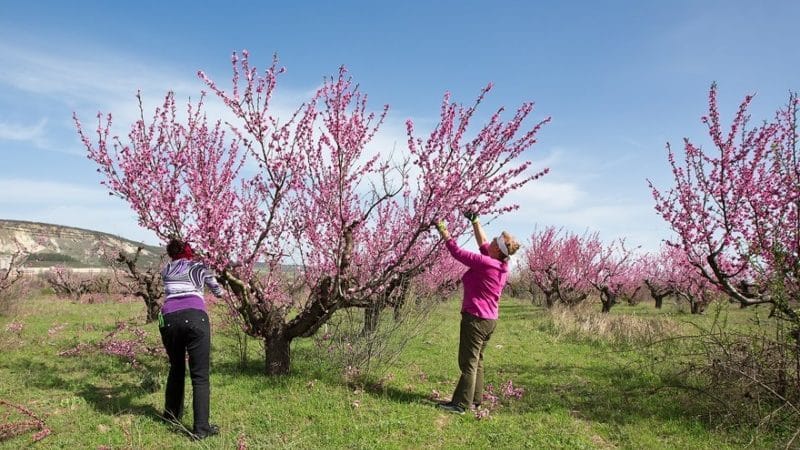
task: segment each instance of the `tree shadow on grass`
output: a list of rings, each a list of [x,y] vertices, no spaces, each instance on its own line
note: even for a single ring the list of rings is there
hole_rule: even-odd
[[[164,419],[159,410],[147,399],[154,391],[164,389],[159,385],[145,386],[141,383],[133,381],[123,381],[101,377],[94,381],[95,377],[84,375],[105,367],[106,361],[98,362],[98,358],[74,357],[67,357],[63,359],[56,359],[54,363],[38,361],[18,360],[2,366],[11,370],[19,370],[26,374],[25,382],[26,386],[47,391],[65,391],[83,399],[87,405],[99,413],[110,416],[116,416],[129,414],[146,418],[155,423],[163,424],[176,434],[191,436],[189,429],[185,424],[175,421],[170,422]],[[124,370],[116,369],[115,376],[134,378],[144,373],[158,373],[158,369],[143,365],[138,369],[128,368]]]
[[[121,365],[110,356],[87,355],[78,357],[58,356],[46,361],[23,359],[16,359],[1,365],[12,371],[25,374],[25,386],[48,391],[66,391],[82,398],[98,412],[111,415],[128,413],[158,418],[158,412],[150,405],[138,404],[137,400],[142,399],[162,387],[156,382],[144,383],[143,379],[153,379],[158,377],[160,366],[157,362],[139,362],[138,369],[126,364]],[[128,381],[132,379],[141,381]]]
[[[113,386],[100,386],[90,383],[86,383],[75,393],[81,397],[98,412],[109,415],[131,414],[144,416],[155,420],[159,420],[161,414],[150,404],[142,404],[138,401],[150,394],[134,383],[127,383],[117,384]]]
[[[402,389],[386,384],[371,378],[354,383],[349,383],[342,374],[342,370],[329,362],[320,359],[317,353],[309,349],[301,347],[292,349],[292,366],[289,374],[281,376],[271,376],[265,374],[263,359],[251,359],[244,364],[235,360],[227,360],[214,364],[212,371],[222,378],[223,384],[228,379],[238,379],[245,378],[255,381],[258,389],[266,390],[281,389],[293,385],[319,382],[334,387],[355,390],[363,390],[366,394],[376,397],[385,398],[395,402],[413,404],[432,403],[429,397],[421,393]]]
[[[291,362],[289,374],[276,376],[266,374],[265,367],[265,362],[263,358],[250,358],[243,364],[240,360],[228,359],[212,363],[212,372],[223,377],[239,377],[262,380],[265,388],[283,387],[294,380],[303,380],[307,381],[316,380],[334,385],[343,383],[340,370],[336,369],[328,361],[320,360],[315,352],[306,348],[292,345]]]
[[[401,389],[391,386],[387,386],[367,382],[364,387],[364,392],[365,392],[375,397],[387,399],[397,403],[418,404],[432,403],[433,401],[428,397],[420,393]]]

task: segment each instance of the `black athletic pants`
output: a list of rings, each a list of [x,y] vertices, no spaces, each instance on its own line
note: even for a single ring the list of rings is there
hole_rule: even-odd
[[[184,309],[163,315],[163,325],[160,329],[162,340],[169,358],[170,368],[166,386],[165,401],[165,416],[177,420],[181,420],[184,403],[184,386],[186,367],[186,354],[188,353],[189,368],[193,391],[193,408],[194,422],[193,429],[195,433],[209,431],[210,390],[209,376],[210,354],[210,325],[207,312],[196,309]]]

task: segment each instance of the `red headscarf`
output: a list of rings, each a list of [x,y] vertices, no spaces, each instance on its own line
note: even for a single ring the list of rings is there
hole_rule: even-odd
[[[190,260],[194,258],[194,254],[191,247],[188,243],[185,243],[182,252],[179,254],[174,258],[175,260],[180,259],[185,259]]]

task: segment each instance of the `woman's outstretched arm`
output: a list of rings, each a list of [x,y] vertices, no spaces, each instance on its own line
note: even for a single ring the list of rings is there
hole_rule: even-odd
[[[488,240],[486,235],[480,223],[478,218],[478,214],[470,211],[463,213],[470,221],[472,223],[473,229],[477,243],[479,248]]]

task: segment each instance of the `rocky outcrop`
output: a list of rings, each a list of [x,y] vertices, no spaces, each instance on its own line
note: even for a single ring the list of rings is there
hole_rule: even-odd
[[[20,251],[28,255],[28,266],[47,266],[62,262],[73,267],[101,267],[106,265],[103,257],[104,253],[122,251],[134,254],[138,246],[144,247],[140,258],[142,263],[157,262],[163,250],[157,247],[149,246],[107,233],[59,225],[13,220],[0,220],[0,268],[5,266],[13,253]]]

